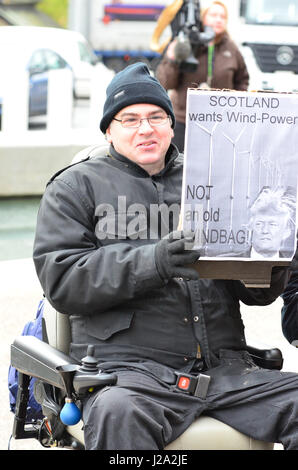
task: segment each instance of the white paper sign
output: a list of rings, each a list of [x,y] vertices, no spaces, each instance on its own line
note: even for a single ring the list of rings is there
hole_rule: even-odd
[[[298,152],[298,95],[256,92],[218,91],[188,89],[184,174],[182,196],[182,228],[196,230],[197,241],[195,248],[202,247],[203,257],[249,260],[290,260],[295,252],[296,243]]]

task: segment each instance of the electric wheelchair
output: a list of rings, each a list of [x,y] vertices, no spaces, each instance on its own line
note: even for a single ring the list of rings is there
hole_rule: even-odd
[[[93,355],[93,346],[89,346],[87,354],[80,364],[68,355],[70,339],[70,327],[68,315],[61,314],[53,309],[49,302],[45,301],[43,319],[43,341],[31,336],[20,336],[16,338],[11,346],[11,364],[18,372],[18,390],[12,434],[13,439],[36,438],[43,447],[60,447],[80,450],[84,450],[83,424],[80,419],[76,425],[69,425],[67,413],[80,413],[74,402],[97,387],[102,387],[116,382],[116,375],[104,373],[97,369],[97,362]],[[237,431],[229,426],[210,417],[202,416],[195,421],[185,432],[167,446],[164,450],[272,450],[274,444],[255,440]],[[248,347],[248,351],[259,366],[281,370],[283,362],[281,351],[277,349],[270,349],[264,350]],[[34,397],[41,406],[44,418],[31,423],[27,422],[26,415],[29,393],[29,383],[31,377],[35,378],[34,391]]]

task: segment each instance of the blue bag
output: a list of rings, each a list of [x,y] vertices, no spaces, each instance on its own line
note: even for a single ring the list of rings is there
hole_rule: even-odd
[[[39,303],[35,319],[31,321],[26,324],[23,330],[22,335],[27,336],[34,336],[42,340],[43,338],[42,329],[42,325],[44,306],[44,297]],[[41,406],[35,401],[33,390],[34,386],[35,378],[30,379],[28,406],[27,407],[26,422],[29,423],[38,419],[42,419],[43,417]],[[8,374],[8,384],[9,394],[10,410],[15,413],[16,402],[18,387],[18,371],[14,367],[10,366]]]

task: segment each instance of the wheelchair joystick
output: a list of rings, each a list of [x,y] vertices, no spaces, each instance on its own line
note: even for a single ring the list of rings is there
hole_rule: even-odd
[[[95,352],[95,348],[93,345],[89,345],[87,349],[87,355],[81,360],[81,364],[78,368],[76,373],[73,379],[72,385],[75,392],[78,397],[84,396],[88,393],[93,392],[97,388],[102,388],[107,385],[111,385],[117,383],[117,377],[115,373],[104,373],[99,369],[98,360],[94,357]]]
[[[98,373],[98,368],[97,363],[98,365],[98,360],[94,357],[95,349],[93,345],[89,345],[87,349],[87,356],[84,357],[81,361],[81,365],[80,369],[89,373]]]
[[[73,385],[73,379],[76,372],[78,382],[89,382],[91,376],[99,373],[97,365],[97,360],[94,356],[95,349],[93,345],[89,345],[87,349],[87,355],[82,359],[80,368],[75,367],[73,371],[60,369],[59,372],[61,374],[64,381],[67,394],[65,399],[65,403],[60,413],[60,419],[64,424],[69,426],[77,424],[81,418],[81,413],[79,409],[72,399]]]

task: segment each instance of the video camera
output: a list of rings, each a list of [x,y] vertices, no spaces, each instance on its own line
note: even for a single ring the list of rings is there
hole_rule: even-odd
[[[208,27],[203,28],[200,18],[200,4],[199,0],[183,0],[182,6],[171,23],[172,37],[177,39],[177,43],[174,52],[176,61],[179,63],[181,68],[186,71],[191,72],[195,71],[199,63],[199,61],[195,58],[194,53],[198,46],[206,44],[214,39],[215,34],[212,28],[207,26]]]

